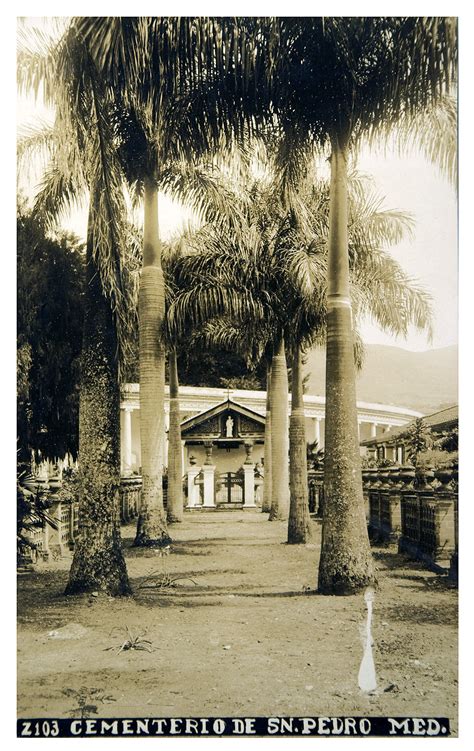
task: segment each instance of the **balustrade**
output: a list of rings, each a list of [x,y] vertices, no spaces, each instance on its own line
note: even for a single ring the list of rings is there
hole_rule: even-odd
[[[369,469],[363,471],[364,495],[368,498],[369,520],[369,532],[372,539],[397,544],[400,551],[424,560],[437,569],[457,568],[458,523],[457,518],[457,486],[458,472],[456,464],[450,467],[435,470],[428,468],[423,470],[410,466],[390,467],[380,470]]]

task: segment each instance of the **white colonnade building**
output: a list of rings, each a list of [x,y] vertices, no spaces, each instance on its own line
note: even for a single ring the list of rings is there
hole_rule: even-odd
[[[180,406],[182,417],[183,438],[182,443],[184,475],[193,466],[203,466],[209,458],[209,445],[207,453],[203,434],[198,441],[186,428],[192,425],[195,435],[202,414],[202,422],[209,420],[208,412],[213,410],[214,420],[219,411],[226,420],[229,416],[229,407],[247,414],[250,420],[253,412],[256,424],[266,417],[266,392],[246,390],[181,386],[179,390]],[[126,384],[122,390],[121,407],[121,468],[124,475],[140,472],[141,460],[140,449],[139,384]],[[402,426],[423,414],[403,407],[358,401],[359,441],[381,436],[392,428]],[[214,446],[219,450],[213,452],[211,464],[216,467],[217,472],[236,472],[249,458],[245,451],[245,436],[235,433],[234,442],[221,440],[217,433],[213,433]],[[324,448],[325,416],[325,398],[320,396],[304,395],[307,443],[317,441],[319,448]],[[264,449],[263,440],[254,440],[252,462],[263,463]],[[169,391],[165,387],[165,430],[169,425]],[[164,466],[167,466],[167,440],[165,441]],[[291,409],[290,395],[288,401],[288,413]],[[221,439],[227,436],[223,431]],[[221,429],[225,431],[225,421]],[[235,419],[241,419],[236,413]]]

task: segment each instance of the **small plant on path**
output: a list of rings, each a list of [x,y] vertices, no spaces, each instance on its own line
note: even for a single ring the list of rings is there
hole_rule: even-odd
[[[166,561],[171,552],[171,546],[167,546],[156,550],[162,562],[162,571],[154,571],[149,574],[138,588],[152,588],[165,589],[176,586],[176,582],[182,580],[187,580],[196,585],[198,583],[190,577],[179,575],[171,575],[168,571]]]
[[[104,693],[103,689],[83,687],[77,690],[70,688],[62,690],[64,694],[75,699],[77,704],[68,714],[72,717],[76,717],[79,715],[82,720],[90,715],[98,713],[98,704],[92,703],[95,701],[103,703],[114,702],[115,698]]]
[[[121,645],[108,647],[103,651],[107,651],[113,649],[117,649],[117,654],[119,654],[123,651],[135,650],[140,651],[146,651],[150,652],[154,651],[151,641],[143,638],[146,632],[134,634],[128,626],[125,626],[127,637],[122,643]]]

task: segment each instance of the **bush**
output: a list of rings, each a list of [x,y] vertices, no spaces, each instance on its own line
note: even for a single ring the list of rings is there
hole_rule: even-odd
[[[454,461],[457,461],[459,452],[455,451],[450,452],[439,449],[429,449],[429,450],[419,453],[417,459],[417,467],[426,468],[430,467],[434,469],[437,469],[451,466]]]

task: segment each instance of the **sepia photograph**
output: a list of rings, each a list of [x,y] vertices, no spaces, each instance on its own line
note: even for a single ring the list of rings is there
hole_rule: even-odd
[[[283,738],[458,737],[458,25],[454,16],[291,16],[277,15],[21,16],[16,17],[17,121],[16,279],[17,737],[66,738],[228,737]]]

